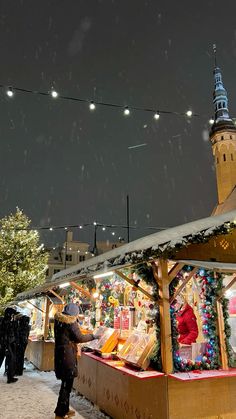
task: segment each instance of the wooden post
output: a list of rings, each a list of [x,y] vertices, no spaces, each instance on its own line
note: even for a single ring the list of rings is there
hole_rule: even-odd
[[[158,262],[158,269],[155,263],[152,264],[154,276],[157,281],[159,286],[160,306],[160,316],[161,338],[161,351],[163,370],[167,375],[173,372],[173,361],[171,331],[170,305],[169,300],[169,286],[168,269],[167,260],[159,259]]]
[[[44,330],[44,340],[46,340],[48,335],[49,327],[49,312],[51,303],[49,299],[49,298],[46,297],[46,308],[45,313]]]
[[[223,314],[222,303],[218,300],[216,304],[217,304],[217,313],[218,327],[220,346],[220,352],[222,368],[226,370],[229,369],[228,363],[227,350],[226,352],[225,336],[224,321]]]

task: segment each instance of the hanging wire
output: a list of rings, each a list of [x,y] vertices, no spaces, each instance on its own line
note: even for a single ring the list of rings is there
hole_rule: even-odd
[[[169,115],[173,115],[190,118],[193,117],[200,117],[207,118],[207,116],[196,113],[189,109],[184,112],[180,112],[171,110],[153,108],[149,107],[135,106],[125,106],[117,103],[92,100],[86,99],[79,97],[64,95],[62,95],[57,91],[54,88],[47,92],[37,90],[33,90],[16,86],[7,86],[0,83],[0,88],[4,89],[9,97],[13,97],[15,92],[51,97],[54,99],[61,100],[73,101],[88,104],[91,111],[95,111],[97,106],[109,107],[111,108],[122,109],[125,116],[129,116],[132,110],[145,112],[152,113],[155,120],[159,120],[161,114]]]

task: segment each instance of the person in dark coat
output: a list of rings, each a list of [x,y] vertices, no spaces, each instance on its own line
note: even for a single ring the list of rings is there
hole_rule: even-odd
[[[0,368],[1,368],[3,361],[5,357],[5,340],[4,336],[5,332],[4,329],[4,318],[2,315],[0,318]]]
[[[21,312],[15,316],[16,325],[15,323],[16,331],[16,375],[20,377],[23,373],[24,365],[24,356],[27,344],[28,344],[28,340],[30,329],[29,322],[30,324],[30,318],[22,313]]]
[[[79,308],[75,303],[70,303],[65,306],[62,313],[56,313],[55,318],[54,330],[55,338],[55,371],[56,377],[62,381],[57,405],[55,411],[56,419],[64,418],[66,416],[72,416],[76,413],[69,409],[69,400],[74,378],[77,376],[77,348],[75,344],[87,342],[96,338],[97,337],[91,334],[84,335],[81,333],[77,319],[79,312]]]
[[[4,334],[5,350],[6,362],[5,362],[7,373],[7,383],[13,383],[19,380],[13,376],[15,376],[16,360],[16,329],[15,316],[17,313],[15,309],[11,307],[7,307],[5,310],[3,323],[4,327]]]

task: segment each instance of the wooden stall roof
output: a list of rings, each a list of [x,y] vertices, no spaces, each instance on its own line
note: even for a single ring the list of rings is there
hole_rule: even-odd
[[[212,216],[174,227],[146,236],[114,249],[101,255],[92,258],[57,273],[53,276],[51,281],[46,283],[31,290],[18,294],[17,301],[28,298],[32,298],[36,295],[39,295],[63,283],[88,277],[96,274],[97,272],[118,269],[132,263],[132,256],[135,254],[142,261],[142,253],[150,249],[150,255],[158,249],[165,251],[165,245],[173,249],[180,244],[184,246],[188,246],[188,238],[201,232],[207,239],[214,236],[214,232],[220,227],[228,223],[235,223],[236,229],[236,210],[222,214],[218,216]],[[201,267],[204,267],[203,262],[199,262]],[[190,259],[185,263],[191,264]],[[212,264],[216,267],[216,262]]]

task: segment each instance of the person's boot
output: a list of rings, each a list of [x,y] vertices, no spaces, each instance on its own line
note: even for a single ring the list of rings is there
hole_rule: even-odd
[[[8,385],[10,383],[14,383],[18,381],[18,378],[12,377],[13,378],[8,378],[7,381]]]
[[[76,413],[74,410],[70,409],[69,410],[67,413],[67,416],[70,417],[75,416],[75,412]]]

